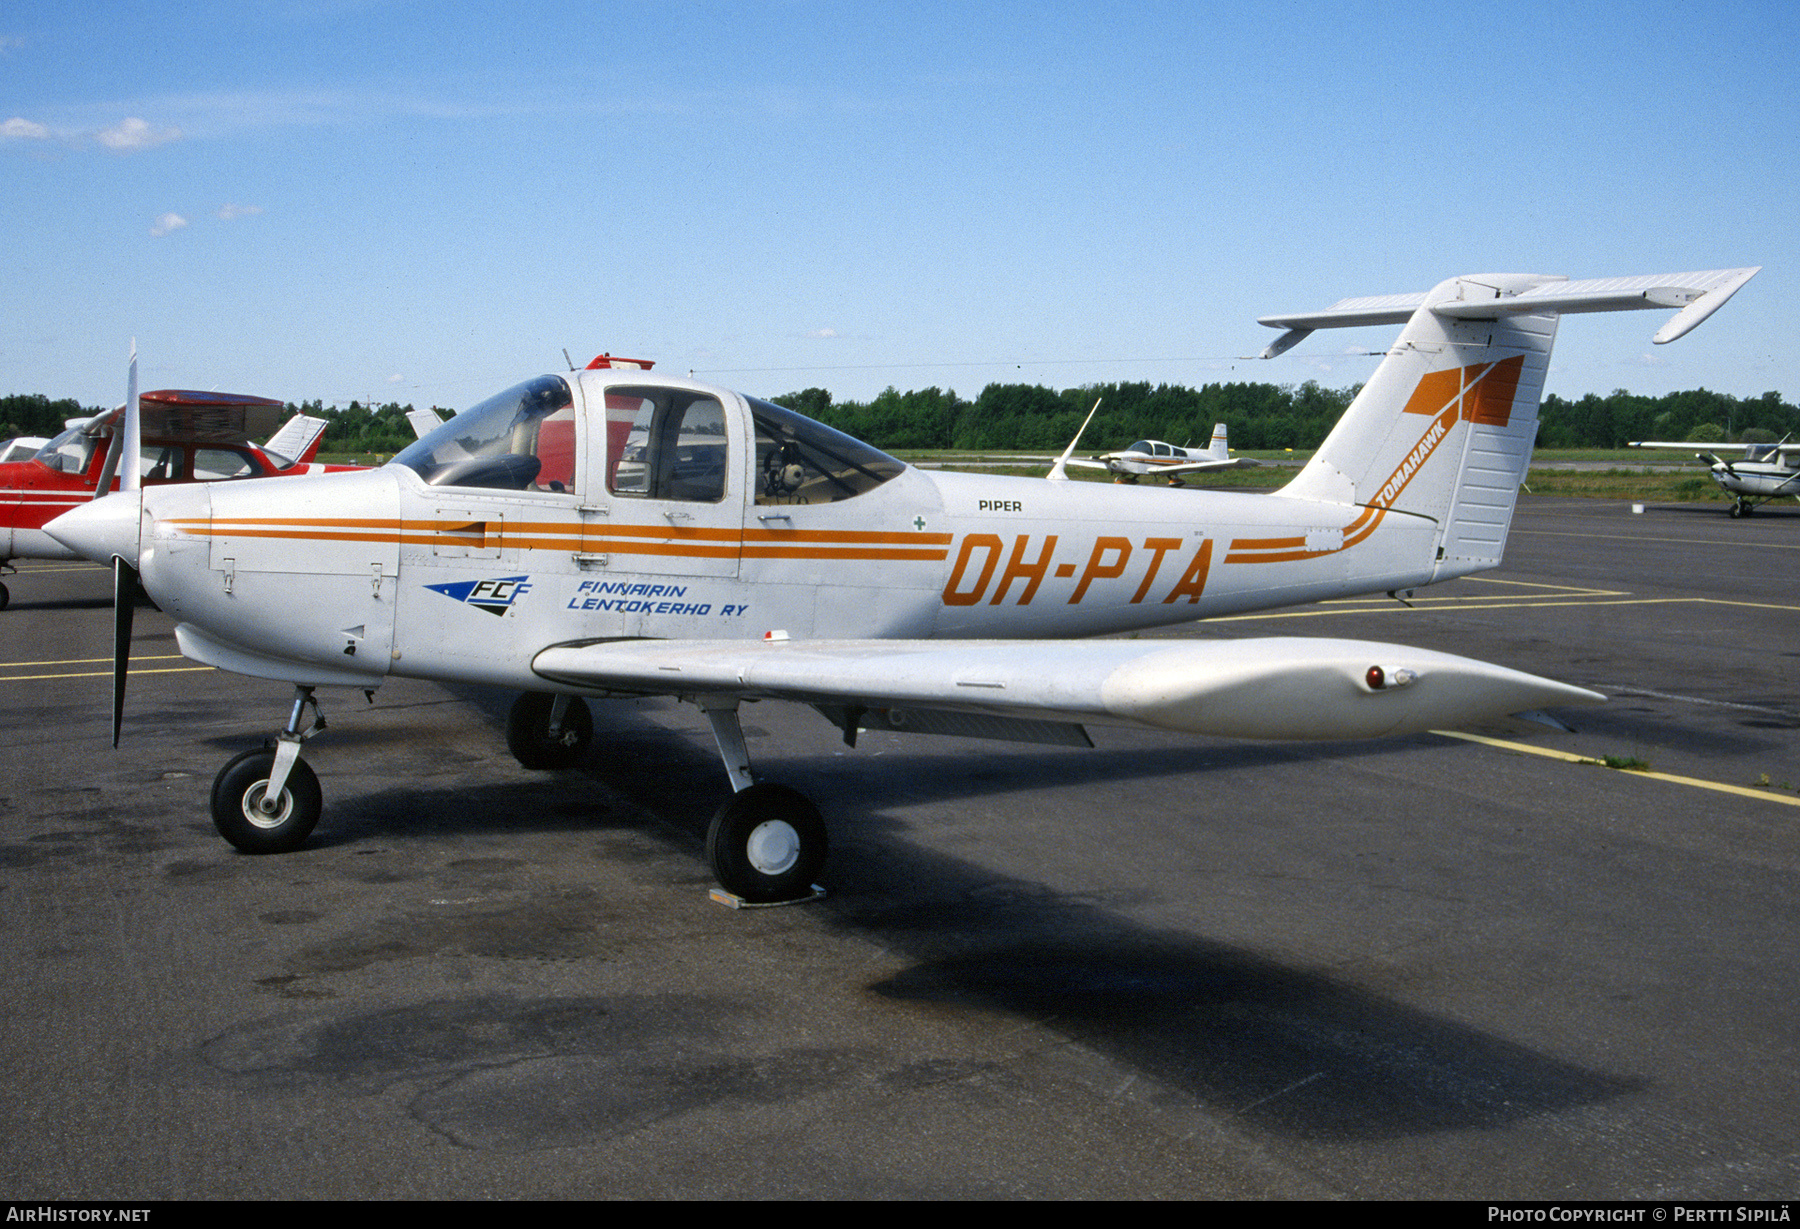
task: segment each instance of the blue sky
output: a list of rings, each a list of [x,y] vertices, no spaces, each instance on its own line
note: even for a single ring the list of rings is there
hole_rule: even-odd
[[[1357,383],[1392,330],[1324,332],[1275,362],[1243,361],[1274,336],[1256,316],[1321,308],[1343,296],[1418,291],[1459,272],[1528,271],[1591,277],[1766,265],[1727,308],[1682,342],[1651,347],[1659,313],[1572,317],[1562,325],[1549,391],[1709,389],[1800,398],[1795,285],[1800,194],[1800,6],[1784,0],[1735,3],[1469,4],[849,4],[823,2],[449,5],[359,0],[103,4],[9,0],[0,10],[0,389],[117,403],[131,337],[142,352],[144,387],[202,387],[346,405],[353,398],[461,407],[521,378],[608,349],[764,396],[819,385],[841,400],[936,384],[971,396],[996,379],[1064,386],[1111,380]]]

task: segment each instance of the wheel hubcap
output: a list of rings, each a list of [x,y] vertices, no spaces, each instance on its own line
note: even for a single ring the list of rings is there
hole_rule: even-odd
[[[244,795],[242,808],[245,818],[254,826],[261,829],[270,829],[278,827],[288,819],[292,809],[292,795],[284,789],[280,801],[280,806],[272,813],[265,813],[261,805],[266,795],[268,780],[263,780],[252,786]]]
[[[772,820],[761,823],[752,831],[746,844],[747,858],[752,867],[761,874],[772,876],[783,874],[798,863],[800,855],[801,843],[797,830],[785,821]]]

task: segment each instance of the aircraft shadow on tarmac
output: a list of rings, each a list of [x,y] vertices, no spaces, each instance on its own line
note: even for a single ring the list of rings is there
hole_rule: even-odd
[[[1215,1113],[1226,1113],[1255,1128],[1298,1139],[1370,1140],[1454,1130],[1485,1129],[1634,1093],[1642,1081],[1577,1066],[1321,973],[1191,934],[1145,927],[1095,901],[1001,874],[907,839],[908,823],[880,810],[889,790],[911,783],[906,803],[1043,787],[1053,762],[1057,781],[1098,782],[1219,766],[1272,768],[1346,747],[1231,746],[1170,748],[1164,761],[1135,752],[1052,751],[995,757],[977,772],[964,768],[934,785],[929,756],[872,757],[856,768],[879,778],[850,797],[828,780],[843,759],[769,757],[771,773],[822,788],[841,850],[831,869],[833,895],[812,908],[830,929],[915,958],[911,967],[868,988],[875,995],[929,1009],[1010,1014],[1067,1036]],[[645,812],[663,821],[650,832],[692,851],[699,847],[706,813],[728,790],[704,734],[670,730],[626,705],[601,705],[593,755],[580,772],[523,783],[443,790],[408,788],[335,803],[314,843],[330,845],[506,827],[560,830],[636,825]],[[980,1064],[948,1060],[890,1073],[892,1081],[982,1079]],[[469,688],[464,692],[503,727],[506,697]],[[1381,755],[1395,744],[1351,745],[1352,754]],[[605,807],[604,794],[623,796],[630,808]]]

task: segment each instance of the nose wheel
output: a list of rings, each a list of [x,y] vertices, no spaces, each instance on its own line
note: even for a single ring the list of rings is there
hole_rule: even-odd
[[[299,757],[303,742],[327,727],[309,686],[296,686],[294,703],[288,725],[278,736],[274,747],[244,752],[226,763],[215,779],[210,802],[216,830],[232,845],[244,853],[261,854],[289,852],[301,846],[317,824],[322,811],[322,793],[314,771]],[[302,730],[301,723],[309,708],[314,716],[311,724]]]
[[[278,752],[270,748],[243,753],[227,763],[215,779],[211,803],[214,822],[222,837],[242,852],[256,854],[289,852],[300,847],[317,824],[322,810],[322,793],[314,771],[303,761],[294,761],[277,795],[269,791]]]

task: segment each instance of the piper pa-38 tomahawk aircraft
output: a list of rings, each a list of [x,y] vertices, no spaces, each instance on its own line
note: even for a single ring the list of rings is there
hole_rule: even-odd
[[[251,441],[276,429],[284,403],[266,398],[226,393],[167,390],[145,393],[138,397],[143,436],[138,454],[139,479],[148,484],[307,474],[347,468],[312,463],[327,420],[295,414],[261,447]],[[46,524],[67,510],[117,486],[126,405],[91,418],[68,420],[67,429],[23,459],[0,463],[0,568],[9,572],[14,558],[76,559],[80,556],[43,531]],[[0,610],[6,606],[10,594],[0,583]]]
[[[1786,497],[1800,498],[1800,444],[1784,440],[1777,444],[1753,444],[1743,445],[1644,441],[1630,442],[1629,447],[1652,449],[1701,449],[1694,453],[1699,460],[1708,463],[1711,476],[1723,491],[1733,497],[1727,513],[1733,518],[1748,516],[1761,504]],[[1733,462],[1722,459],[1721,454],[1735,448],[1743,448],[1742,458]]]
[[[375,471],[283,482],[198,485],[120,493],[65,514],[54,534],[91,558],[116,560],[115,742],[122,702],[134,577],[175,621],[179,647],[193,660],[294,685],[291,716],[272,749],[244,753],[224,766],[211,793],[215,824],[241,850],[292,850],[320,818],[321,792],[300,748],[320,728],[315,687],[374,688],[390,676],[495,683],[524,690],[508,724],[511,750],[530,768],[570,767],[582,758],[593,724],[583,697],[673,695],[706,711],[735,795],[714,815],[706,844],[717,879],[739,897],[769,901],[805,893],[826,855],[826,826],[804,795],[754,778],[738,718],[745,701],[785,700],[814,705],[853,743],[859,730],[920,731],[1087,745],[1084,723],[1117,723],[1219,736],[1324,740],[1414,732],[1601,697],[1589,691],[1460,657],[1390,644],[1284,638],[1216,641],[1081,639],[1217,615],[1425,585],[1497,566],[1529,455],[1555,326],[1563,312],[1682,306],[1656,339],[1673,340],[1711,313],[1756,271],[1750,269],[1592,281],[1521,275],[1458,277],[1408,299],[1350,300],[1322,313],[1265,320],[1290,329],[1274,350],[1313,328],[1404,319],[1401,337],[1316,455],[1278,494],[1203,492],[1178,500],[1154,489],[918,470],[788,409],[699,382],[616,368],[537,376],[466,410]]]
[[[1222,422],[1215,425],[1209,447],[1204,450],[1175,446],[1161,441],[1141,440],[1120,451],[1100,454],[1089,460],[1066,457],[1063,464],[1085,468],[1104,469],[1114,474],[1116,483],[1136,483],[1141,476],[1149,475],[1166,479],[1170,485],[1180,486],[1182,476],[1259,465],[1258,461],[1248,458],[1233,458],[1229,454],[1227,425]]]

